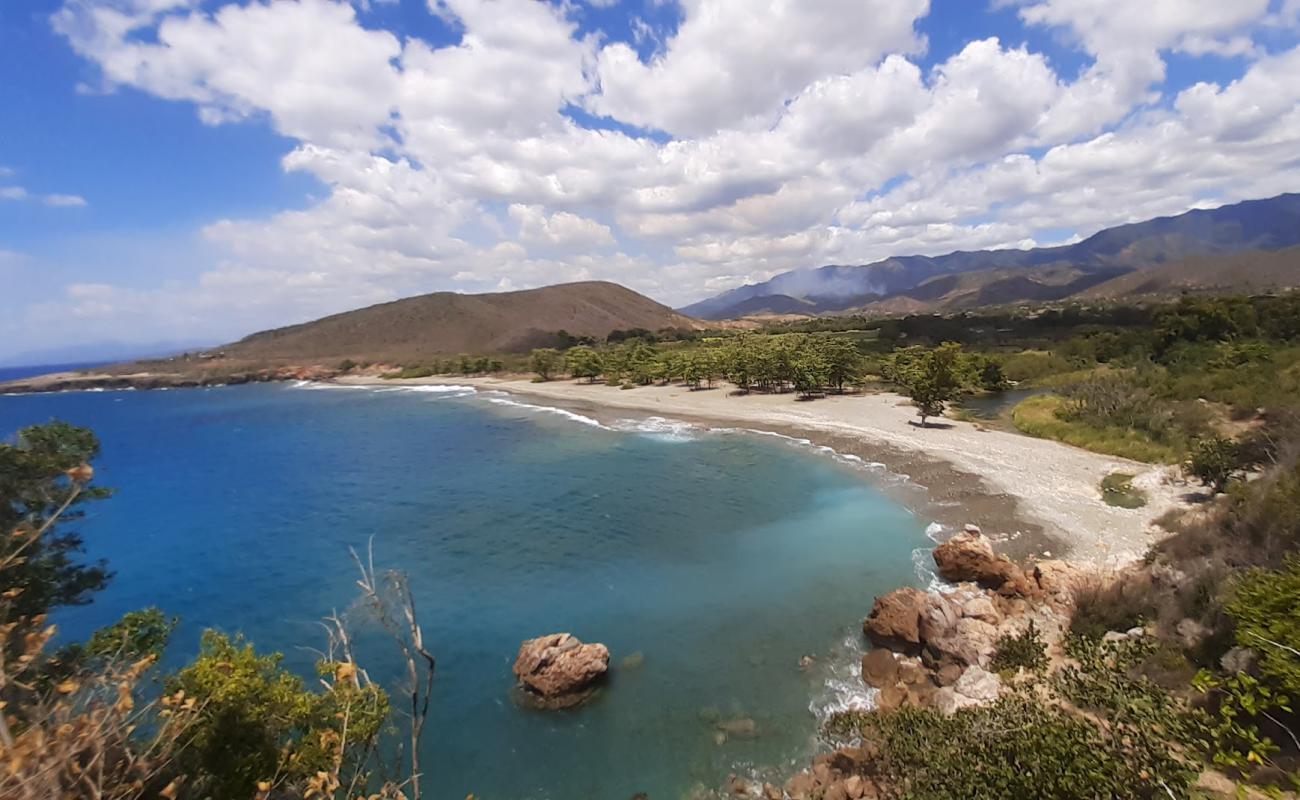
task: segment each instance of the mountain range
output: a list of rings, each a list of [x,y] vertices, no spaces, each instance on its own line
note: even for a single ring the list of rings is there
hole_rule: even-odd
[[[1081,297],[1093,298],[1205,288],[1258,289],[1300,284],[1300,194],[1284,194],[1273,198],[1244,202],[1105,229],[1075,244],[1019,250],[960,251],[940,256],[900,256],[857,267],[837,265],[791,270],[762,283],[743,286],[679,309],[684,314],[701,319],[718,320],[760,315],[815,314],[851,311],[869,313],[914,313]]]

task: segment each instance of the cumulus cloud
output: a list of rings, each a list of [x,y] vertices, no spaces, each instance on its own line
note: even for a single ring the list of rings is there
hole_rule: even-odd
[[[222,256],[196,283],[146,290],[83,286],[54,301],[88,319],[165,317],[169,326],[223,314],[230,326],[261,327],[431,289],[492,290],[592,278],[613,279],[675,304],[790,268],[825,263],[862,263],[891,255],[1034,244],[1203,203],[1271,194],[1300,187],[1299,48],[1278,47],[1278,32],[1300,20],[1300,4],[1265,0],[997,0],[1083,55],[1083,69],[1068,75],[1015,35],[969,41],[939,61],[923,61],[928,0],[812,0],[772,3],[760,15],[749,0],[680,0],[677,28],[657,31],[629,19],[635,37],[656,39],[654,55],[644,58],[631,44],[579,26],[591,10],[577,3],[528,0],[428,0],[428,11],[456,34],[444,45],[370,26],[343,0],[253,0],[223,5],[192,0],[66,0],[51,24],[98,72],[100,91],[128,87],[192,106],[210,124],[265,125],[296,142],[281,167],[319,179],[327,192],[304,207],[255,218],[211,220],[201,234]],[[1168,89],[1167,60],[1173,55],[1233,60],[1235,80]],[[21,190],[0,171],[0,199]],[[1270,30],[1270,50],[1256,39]]]

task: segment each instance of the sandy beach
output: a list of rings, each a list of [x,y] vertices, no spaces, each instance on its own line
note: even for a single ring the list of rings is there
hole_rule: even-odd
[[[883,464],[925,489],[936,516],[946,525],[977,523],[1015,557],[1064,557],[1101,563],[1122,563],[1141,556],[1160,535],[1152,520],[1183,503],[1182,496],[1192,490],[1169,469],[1097,454],[1059,443],[947,419],[927,429],[915,425],[915,412],[905,399],[890,393],[835,396],[802,402],[793,395],[735,394],[727,386],[695,391],[683,386],[648,386],[629,390],[565,380],[540,383],[508,378],[428,378],[392,381],[353,375],[336,380],[347,384],[456,384],[499,390],[571,409],[609,415],[627,411],[716,426],[732,426],[799,436]],[[1144,508],[1129,510],[1110,506],[1101,499],[1100,480],[1114,471],[1137,475],[1133,484],[1146,492],[1149,502]]]

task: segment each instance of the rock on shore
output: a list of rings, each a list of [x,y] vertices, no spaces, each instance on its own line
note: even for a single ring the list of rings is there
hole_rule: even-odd
[[[523,642],[513,668],[526,701],[541,708],[554,709],[573,707],[587,700],[595,691],[608,669],[610,655],[606,646],[598,643],[585,643],[568,633],[556,633]]]

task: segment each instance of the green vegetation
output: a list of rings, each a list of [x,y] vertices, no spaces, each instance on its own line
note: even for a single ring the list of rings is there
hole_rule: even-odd
[[[1188,473],[1201,480],[1203,484],[1217,493],[1224,491],[1229,481],[1240,470],[1240,464],[1237,444],[1223,436],[1213,435],[1197,440],[1193,446],[1187,465]]]
[[[323,693],[306,690],[301,679],[281,668],[281,654],[258,655],[250,644],[214,631],[206,631],[197,659],[166,681],[166,691],[195,699],[199,711],[191,730],[192,742],[180,752],[178,767],[184,774],[202,776],[202,790],[226,798],[253,797],[258,783],[272,778],[288,786],[304,785],[319,772],[329,772],[337,760],[343,767],[339,780],[346,785],[364,784],[365,753],[374,747],[389,712],[387,695],[375,685],[362,686],[354,680],[354,666],[322,662],[319,669],[322,676],[336,678]]]
[[[1109,505],[1127,509],[1135,509],[1145,507],[1148,501],[1145,493],[1133,486],[1132,481],[1135,476],[1131,474],[1122,472],[1116,472],[1108,475],[1101,481],[1100,488],[1103,500]]]
[[[1155,441],[1140,431],[1114,426],[1099,428],[1080,422],[1070,421],[1064,418],[1062,412],[1064,401],[1056,395],[1039,395],[1023,401],[1012,411],[1012,420],[1017,429],[1029,435],[1053,439],[1094,451],[1150,463],[1172,461],[1176,456],[1176,451]]]
[[[1196,687],[1211,694],[1219,706],[1213,730],[1216,763],[1242,770],[1271,763],[1282,748],[1275,739],[1280,737],[1286,746],[1298,749],[1296,711],[1300,706],[1300,590],[1300,560],[1293,556],[1281,570],[1252,570],[1239,578],[1224,608],[1235,626],[1234,646],[1257,655],[1257,667],[1220,676],[1205,670],[1197,676]],[[1300,788],[1300,771],[1290,776],[1294,788]]]
[[[990,664],[992,671],[999,673],[1014,673],[1021,670],[1037,674],[1045,672],[1048,664],[1046,645],[1032,619],[1027,629],[1020,634],[1003,636],[996,644],[996,650]]]
[[[4,587],[7,595],[0,607],[12,620],[34,620],[58,606],[87,604],[93,594],[106,586],[111,574],[103,562],[79,563],[78,556],[85,550],[81,537],[66,526],[82,517],[84,503],[109,497],[111,491],[91,484],[94,472],[88,463],[99,454],[99,442],[91,431],[60,422],[20,430],[15,445],[0,445],[0,531],[9,535],[0,535],[0,564],[5,564]],[[60,517],[64,523],[56,529],[52,523]]]

